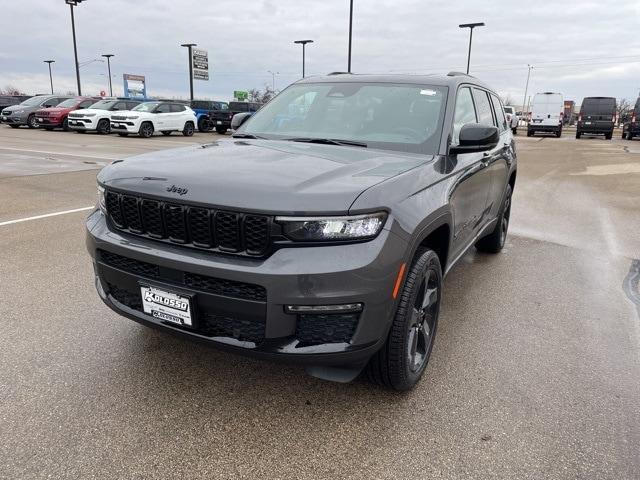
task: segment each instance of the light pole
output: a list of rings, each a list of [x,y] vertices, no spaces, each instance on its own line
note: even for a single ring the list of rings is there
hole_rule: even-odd
[[[187,43],[185,44],[181,44],[182,47],[184,47],[188,48],[189,62],[189,70],[190,92],[190,99],[192,102],[194,98],[193,83],[193,67],[192,48],[198,44],[192,43]]]
[[[315,42],[314,41],[309,39],[307,40],[298,40],[294,41],[294,44],[301,44],[302,46],[302,78],[306,77],[305,76],[305,48],[306,44]]]
[[[81,88],[79,67],[78,60],[77,48],[75,27],[74,12],[74,6],[76,6],[84,0],[64,0],[70,7],[72,30],[73,41],[76,72],[77,86],[78,96],[82,95],[81,94]]]
[[[55,93],[54,92],[53,87],[52,77],[51,64],[56,62],[54,61],[56,60],[46,60],[42,62],[49,64],[48,65],[48,66],[50,78],[51,94]]]
[[[351,73],[351,65],[352,43],[352,31],[353,9],[353,0],[350,0],[350,5],[349,24],[349,28],[348,51],[348,73]]]
[[[529,64],[528,65],[528,71],[525,89],[523,100],[523,115],[528,113],[528,109],[526,105],[527,96],[528,88],[530,77],[531,69],[534,67]],[[527,110],[525,113],[525,109]]]
[[[470,30],[469,44],[468,55],[467,66],[466,73],[469,74],[470,60],[472,42],[473,30],[476,27],[486,26],[484,22],[475,22],[477,23],[460,24],[459,27],[462,28],[469,28]]]
[[[110,67],[110,58],[114,56],[114,54],[102,54],[101,56],[107,58],[108,68],[109,84],[109,88],[110,96],[113,96],[112,83]]]
[[[275,82],[275,76],[280,73],[278,72],[274,72],[270,70],[266,71],[272,75],[272,89],[274,93],[276,89]]]

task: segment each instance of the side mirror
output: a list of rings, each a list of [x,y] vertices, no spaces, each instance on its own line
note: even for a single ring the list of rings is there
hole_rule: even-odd
[[[459,137],[459,145],[451,146],[449,150],[449,154],[461,154],[482,152],[490,150],[496,147],[500,139],[498,127],[482,125],[473,123],[464,125],[461,129]]]
[[[244,112],[242,113],[238,113],[234,115],[231,121],[231,127],[232,129],[236,130],[242,126],[252,115],[252,113],[248,112]]]

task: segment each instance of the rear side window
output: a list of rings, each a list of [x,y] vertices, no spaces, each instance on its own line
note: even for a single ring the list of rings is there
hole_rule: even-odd
[[[496,95],[491,94],[490,96],[494,107],[494,110],[500,131],[502,132],[507,130],[507,124],[506,119],[502,105],[499,99]]]
[[[599,99],[595,98],[585,98],[581,109],[584,113],[594,115],[614,115],[616,108],[616,104],[615,99],[611,98],[603,98]]]
[[[116,111],[128,110],[127,105],[125,102],[117,102],[112,108],[112,110]]]
[[[183,112],[185,109],[186,108],[182,105],[175,104],[171,104],[171,112],[175,113],[178,112]]]
[[[478,123],[483,125],[496,126],[494,120],[493,116],[490,102],[487,94],[485,91],[478,89],[474,89],[474,99],[475,99],[478,117]]]
[[[141,103],[139,102],[126,102],[126,109],[130,110],[134,108],[135,107]]]
[[[45,107],[51,107],[59,104],[63,99],[57,98],[51,98],[43,103],[42,106]]]
[[[160,104],[155,110],[156,113],[168,113],[172,110],[171,109],[169,104]]]
[[[459,90],[457,96],[454,115],[453,137],[452,141],[453,145],[459,145],[459,136],[461,128],[466,124],[477,122],[476,113],[470,88],[465,87],[460,89]]]
[[[95,101],[97,100],[87,100],[82,102],[81,102],[78,107],[78,108],[82,109],[87,108],[97,102]]]

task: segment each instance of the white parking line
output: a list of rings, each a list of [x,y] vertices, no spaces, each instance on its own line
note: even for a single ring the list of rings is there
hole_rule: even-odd
[[[117,159],[114,157],[99,155],[94,155],[71,153],[56,152],[45,150],[38,150],[21,148],[5,147],[0,147],[0,150],[5,150],[23,152],[26,154],[32,153],[36,153],[50,155],[67,156],[71,157],[88,158],[106,160],[113,160]]]
[[[40,215],[22,218],[8,221],[0,222],[0,227],[12,224],[51,217],[56,216],[73,213],[90,210],[96,208],[93,206],[88,206],[90,207],[85,207],[69,210]]]

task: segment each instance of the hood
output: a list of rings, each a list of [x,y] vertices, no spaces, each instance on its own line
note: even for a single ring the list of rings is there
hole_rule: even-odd
[[[49,116],[55,116],[69,112],[76,109],[78,107],[69,107],[63,108],[55,107],[52,107],[48,108],[39,109],[37,113],[41,113],[45,112]]]
[[[225,140],[204,145],[194,145],[183,148],[154,152],[117,161],[103,169],[98,176],[98,181],[105,186],[181,202],[239,209],[247,211],[287,214],[327,213],[346,214],[358,195],[372,186],[432,160],[432,156],[344,146],[322,145],[270,140]]]

